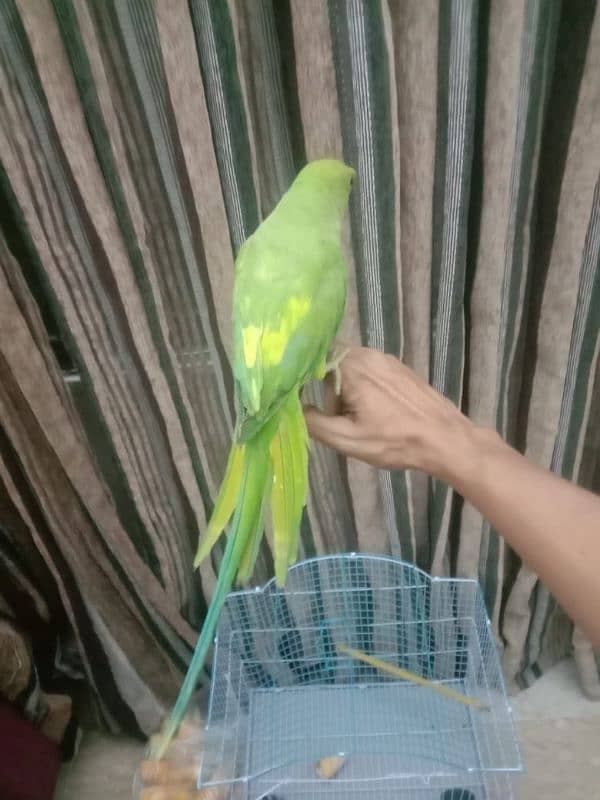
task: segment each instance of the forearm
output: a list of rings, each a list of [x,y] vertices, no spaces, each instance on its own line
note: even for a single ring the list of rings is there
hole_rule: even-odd
[[[389,470],[419,469],[447,482],[475,506],[549,588],[572,618],[595,642],[600,643],[600,498],[574,486],[530,462],[506,445],[495,432],[476,427],[450,402],[394,357],[364,348],[350,350],[342,366],[342,403],[329,403],[329,413],[307,409],[307,422],[311,436],[347,455]]]
[[[567,612],[595,643],[600,643],[600,592],[597,585],[600,580],[600,498],[535,465],[504,443],[495,432],[476,427],[465,420],[464,424],[457,424],[445,441],[435,445],[430,471],[453,486],[468,501],[473,504],[554,594]]]

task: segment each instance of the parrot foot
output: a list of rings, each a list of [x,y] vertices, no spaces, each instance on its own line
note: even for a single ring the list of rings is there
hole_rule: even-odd
[[[343,360],[351,349],[346,347],[341,349],[335,348],[333,350],[331,359],[325,364],[325,374],[334,373],[334,390],[336,396],[340,396],[342,388],[342,376],[340,366]]]

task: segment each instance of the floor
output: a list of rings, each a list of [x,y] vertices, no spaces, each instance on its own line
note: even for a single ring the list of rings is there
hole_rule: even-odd
[[[527,766],[527,775],[522,778],[517,797],[524,800],[600,800],[600,702],[592,702],[583,697],[578,687],[574,664],[569,660],[561,663],[545,675],[530,689],[511,700],[519,727],[522,746]],[[132,800],[132,776],[143,752],[143,746],[131,740],[112,738],[98,734],[88,734],[82,744],[78,759],[63,769],[54,800]]]

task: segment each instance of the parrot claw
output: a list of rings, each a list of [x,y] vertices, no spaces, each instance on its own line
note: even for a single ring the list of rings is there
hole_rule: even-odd
[[[334,348],[331,359],[325,364],[325,373],[328,374],[332,372],[334,373],[334,390],[336,396],[340,396],[342,388],[342,375],[340,367],[341,363],[351,349],[346,347],[340,350]]]

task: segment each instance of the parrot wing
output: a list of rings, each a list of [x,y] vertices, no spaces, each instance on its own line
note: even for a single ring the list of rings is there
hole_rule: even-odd
[[[342,317],[345,301],[345,268],[340,248],[321,241],[312,249],[308,243],[304,250],[296,251],[257,243],[251,237],[238,254],[234,295],[234,372],[243,410],[242,431],[250,435],[277,411],[289,393],[315,376],[322,377],[326,356]]]

